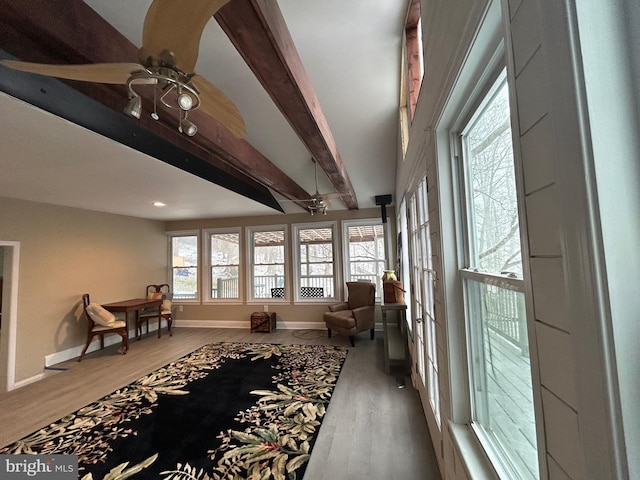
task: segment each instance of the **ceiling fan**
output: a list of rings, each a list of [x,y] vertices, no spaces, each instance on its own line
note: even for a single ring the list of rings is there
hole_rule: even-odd
[[[329,204],[329,199],[342,197],[345,194],[335,192],[319,194],[318,184],[317,167],[317,163],[313,157],[311,160],[314,165],[315,187],[315,192],[309,199],[302,199],[298,200],[309,204],[307,209],[312,216],[318,213],[326,215]]]
[[[242,116],[232,101],[210,82],[194,72],[201,37],[205,26],[215,13],[231,0],[153,0],[145,17],[143,29],[143,42],[138,54],[139,63],[106,63],[75,65],[54,65],[8,60],[0,61],[3,65],[20,71],[73,80],[101,83],[126,85],[129,91],[129,101],[123,110],[127,115],[140,119],[142,111],[142,98],[133,86],[154,85],[154,111],[150,114],[156,121],[160,118],[157,112],[157,103],[179,112],[179,131],[189,136],[197,134],[197,127],[188,118],[189,112],[198,109],[220,121],[238,138],[244,138],[246,131]]]

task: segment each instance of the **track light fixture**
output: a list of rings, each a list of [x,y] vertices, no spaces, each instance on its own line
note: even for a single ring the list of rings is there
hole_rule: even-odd
[[[181,118],[180,123],[178,129],[180,133],[184,133],[189,136],[194,136],[197,132],[197,126],[187,119],[185,114],[185,118]]]
[[[195,86],[189,83],[192,76],[181,71],[176,67],[172,54],[163,51],[162,60],[158,65],[149,64],[142,70],[133,72],[128,79],[126,84],[129,91],[129,100],[124,109],[125,114],[140,119],[142,111],[142,103],[140,95],[134,90],[133,85],[139,85],[150,84],[154,85],[154,110],[151,114],[152,118],[156,120],[160,118],[156,110],[157,98],[161,104],[167,108],[180,110],[180,118],[177,130],[191,137],[197,133],[197,126],[187,119],[187,113],[197,109],[201,102],[199,93]]]
[[[317,213],[324,215],[328,214],[327,213],[327,209],[326,205],[322,204],[323,205],[312,205],[308,207],[308,210],[311,216],[313,216]]]
[[[124,113],[132,117],[139,119],[141,118],[142,104],[140,96],[136,94],[131,96],[124,109]]]

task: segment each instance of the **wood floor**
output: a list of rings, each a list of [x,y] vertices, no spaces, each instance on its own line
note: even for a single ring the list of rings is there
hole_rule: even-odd
[[[351,347],[324,420],[304,478],[308,480],[440,480],[438,469],[417,392],[409,384],[403,390],[397,387],[396,378],[383,373],[382,338],[371,341],[366,333],[356,338],[356,348]],[[250,333],[248,329],[209,329],[175,328],[173,337],[165,335],[159,340],[153,332],[140,341],[132,340],[127,355],[119,355],[113,346],[87,355],[82,362],[70,361],[56,366],[67,370],[50,371],[43,380],[0,396],[0,445],[4,446],[107,394],[207,343],[226,341],[238,342],[328,344],[348,346],[348,340],[340,335],[328,340],[324,331],[277,330],[271,333]]]

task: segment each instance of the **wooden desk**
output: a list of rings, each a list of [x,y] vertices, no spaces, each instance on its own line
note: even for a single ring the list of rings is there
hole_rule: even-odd
[[[386,373],[391,373],[391,366],[399,366],[403,374],[408,370],[409,353],[408,350],[406,330],[406,313],[407,305],[403,303],[381,303],[384,337],[384,365]],[[390,326],[387,320],[387,311],[394,311],[398,312],[397,325]],[[393,352],[397,354],[402,351],[402,355],[393,355]]]
[[[151,300],[142,298],[143,299],[133,299],[116,302],[108,304],[103,304],[102,307],[109,311],[114,313],[121,312],[125,314],[124,320],[127,325],[128,330],[128,313],[135,310],[135,326],[138,339],[141,339],[141,332],[138,334],[139,311],[147,308],[154,307],[158,307],[158,317],[159,321],[158,332],[158,338],[161,338],[161,330],[160,326],[161,314],[161,309],[163,300],[160,298]]]

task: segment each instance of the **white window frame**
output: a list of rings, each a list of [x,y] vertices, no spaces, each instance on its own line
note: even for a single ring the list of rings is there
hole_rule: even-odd
[[[415,297],[411,303],[416,317],[415,334],[417,353],[417,362],[419,379],[428,399],[438,430],[442,430],[441,421],[441,415],[438,354],[436,333],[438,328],[435,316],[435,272],[433,264],[433,253],[431,243],[431,214],[429,210],[428,187],[427,177],[423,176],[409,196],[409,211],[410,215],[409,230],[411,247],[411,257],[410,264]]]
[[[350,281],[350,254],[349,227],[365,226],[372,225],[380,226],[384,227],[382,220],[378,218],[366,218],[368,219],[348,220],[343,220],[341,224],[343,247],[343,274],[344,282]],[[381,251],[382,256],[379,261],[382,262],[382,266],[376,274],[376,303],[380,303],[383,294],[382,289],[382,282],[381,278],[383,273],[386,268],[386,253],[389,240],[386,233],[383,235],[384,245]]]
[[[221,303],[228,304],[242,304],[244,296],[244,286],[245,284],[243,276],[244,271],[242,263],[243,241],[242,229],[239,227],[225,228],[207,229],[203,230],[204,253],[203,260],[203,303],[217,304]],[[212,288],[211,281],[211,268],[214,266],[211,262],[211,236],[221,234],[238,234],[238,245],[238,297],[232,298],[213,298],[211,295]]]
[[[464,299],[464,318],[467,340],[467,356],[473,360],[484,352],[482,345],[475,345],[476,349],[471,344],[479,339],[480,326],[477,321],[470,322],[476,293],[474,289],[485,285],[507,291],[519,292],[524,296],[525,288],[522,276],[513,277],[499,272],[479,271],[474,263],[476,246],[470,230],[472,193],[467,163],[468,156],[461,136],[484,110],[485,105],[490,102],[502,81],[507,81],[503,63],[489,67],[476,92],[476,97],[466,118],[462,119],[460,132],[452,132],[452,142],[455,152],[462,152],[462,156],[457,159],[457,172],[460,228],[459,233],[463,243],[459,246],[461,255],[458,273],[461,282]],[[483,377],[483,368],[487,369],[485,359],[474,362],[469,360],[466,373],[469,379],[469,427],[480,442],[485,453],[500,476],[511,477],[518,474],[518,468],[523,469],[512,462],[504,446],[491,434],[485,430],[481,423],[486,399],[473,396],[473,390],[486,391],[486,386],[474,387]],[[522,230],[523,218],[520,212],[518,218]],[[526,251],[520,236],[521,252]],[[536,395],[532,385],[532,396]],[[517,196],[517,202],[522,200]],[[522,308],[522,314],[527,315]]]
[[[275,225],[251,226],[245,228],[246,247],[247,245],[246,280],[247,304],[277,304],[290,303],[291,278],[290,277],[290,254],[288,224]],[[284,245],[284,298],[272,298],[268,297],[262,298],[258,298],[254,297],[255,292],[253,287],[254,283],[254,234],[260,232],[268,232],[271,231],[283,231]]]
[[[167,232],[167,244],[168,268],[167,273],[168,283],[170,286],[170,290],[174,295],[174,303],[185,304],[189,304],[200,303],[201,299],[200,283],[201,269],[201,231],[196,229],[196,230],[173,231]],[[189,268],[196,268],[196,296],[192,299],[190,298],[184,299],[176,297],[176,289],[174,288],[173,273],[174,268],[173,259],[173,238],[190,237],[195,236],[197,240],[196,242],[197,250],[197,260],[195,265],[189,265]]]
[[[335,303],[338,297],[339,287],[341,283],[340,270],[338,267],[339,257],[339,247],[337,222],[334,221],[330,222],[321,222],[298,224],[292,224],[293,263],[294,267],[294,293],[293,297],[295,303]],[[314,229],[328,229],[332,230],[332,239],[333,257],[332,261],[333,279],[333,296],[329,297],[315,298],[302,297],[300,293],[301,291],[301,270],[300,248],[301,244],[299,234],[301,230]]]

